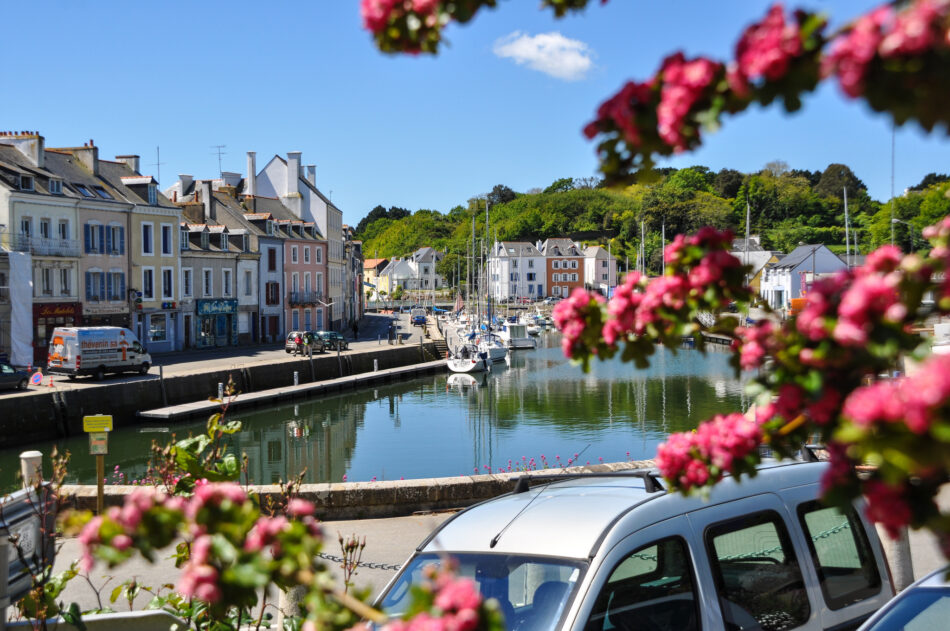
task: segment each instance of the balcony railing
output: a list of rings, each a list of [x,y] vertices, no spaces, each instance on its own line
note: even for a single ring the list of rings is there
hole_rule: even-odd
[[[315,291],[290,291],[288,299],[290,306],[309,305],[313,305],[323,300],[323,293]]]
[[[5,235],[10,249],[19,252],[29,252],[34,255],[80,257],[80,241],[69,239],[35,237],[19,234]]]

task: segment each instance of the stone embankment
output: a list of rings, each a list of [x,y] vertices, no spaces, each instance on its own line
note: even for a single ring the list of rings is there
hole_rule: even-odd
[[[360,383],[359,375],[431,362],[439,356],[434,341],[421,344],[384,346],[370,350],[315,355],[312,360],[305,358],[288,358],[275,361],[167,376],[161,380],[152,369],[152,378],[105,383],[97,387],[74,389],[51,388],[47,391],[38,390],[27,396],[0,398],[0,435],[5,446],[18,446],[82,433],[83,415],[112,414],[117,425],[127,427],[152,421],[138,416],[138,412],[206,400],[218,393],[218,384],[233,380],[237,392],[246,394],[275,389],[286,391],[294,384],[294,372],[298,373],[299,383],[332,382],[332,387],[318,389],[320,393],[355,387]],[[397,371],[379,377],[394,380],[404,376]],[[260,403],[266,403],[266,397],[257,397]]]
[[[650,460],[610,463],[566,468],[466,476],[390,481],[308,484],[301,485],[299,496],[315,503],[317,517],[324,521],[398,517],[421,512],[432,512],[462,508],[510,492],[521,477],[548,476],[555,474],[604,473],[650,468],[654,465]],[[63,486],[63,492],[78,509],[95,510],[97,488],[93,485]],[[105,506],[121,505],[128,494],[140,487],[109,485],[105,487]],[[252,485],[247,489],[263,501],[268,497],[278,497],[281,493],[278,485]]]

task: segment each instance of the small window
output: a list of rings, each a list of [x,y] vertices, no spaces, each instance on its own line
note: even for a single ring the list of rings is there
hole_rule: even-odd
[[[148,205],[157,205],[157,187],[153,184],[148,184]]]
[[[304,259],[304,263],[310,263],[311,255],[311,251],[310,247],[305,246],[303,249]]]
[[[296,246],[292,246],[291,249],[291,262],[293,263],[297,263],[298,261],[298,247]]]
[[[552,263],[552,268],[555,269],[559,269],[560,265],[560,263],[558,260],[554,260]]]
[[[114,198],[105,188],[99,185],[94,185],[93,188],[98,196],[101,198],[110,200]]]
[[[82,196],[87,198],[91,198],[96,197],[89,188],[82,184],[74,183],[73,185],[76,189]]]
[[[51,179],[49,182],[49,190],[50,194],[62,195],[62,189],[62,180]]]
[[[161,232],[162,256],[171,256],[173,253],[173,238],[172,225],[161,225]]]
[[[881,581],[864,527],[852,507],[845,512],[836,507],[825,507],[813,500],[798,507],[799,519],[807,537],[810,551],[816,567],[825,601],[831,609],[839,609],[873,596],[880,591]]]
[[[584,631],[602,631],[612,629],[672,629],[678,631],[695,631],[700,628],[696,592],[687,545],[679,537],[667,539],[639,548],[628,556],[614,568],[597,598]]]
[[[20,190],[25,191],[34,191],[34,181],[31,176],[21,175],[20,178]]]
[[[229,250],[227,234],[222,232],[219,239],[219,246],[222,251],[227,251]]]
[[[803,625],[810,616],[810,605],[798,561],[781,517],[773,511],[764,511],[710,527],[706,534],[707,551],[712,565],[722,614],[726,629],[760,628],[764,631],[785,631]]]
[[[189,231],[186,229],[182,229],[180,232],[180,250],[189,250]]]
[[[319,264],[322,263],[323,256],[322,255],[322,248],[318,247],[317,246],[315,253],[315,262]]]
[[[182,270],[182,296],[187,297],[192,297],[192,270],[187,268]]]

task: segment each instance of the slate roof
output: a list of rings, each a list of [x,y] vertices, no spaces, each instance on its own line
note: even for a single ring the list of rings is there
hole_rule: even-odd
[[[550,238],[543,242],[539,249],[544,256],[583,256],[580,250],[572,240],[567,238]],[[573,254],[569,252],[572,247],[578,251]]]
[[[766,250],[751,250],[747,252],[734,250],[729,253],[738,258],[744,265],[748,259],[748,263],[752,268],[750,275],[753,277],[761,271],[769,262],[773,256],[778,256],[779,254],[775,252]]]
[[[527,257],[531,256],[538,257],[542,256],[539,250],[532,244],[527,242],[513,241],[501,241],[496,244],[494,248],[496,257]]]
[[[784,268],[793,269],[797,267],[812,255],[812,251],[817,248],[819,250],[823,249],[827,250],[826,246],[818,244],[805,244],[797,247],[778,262],[772,266],[776,269],[782,269]]]

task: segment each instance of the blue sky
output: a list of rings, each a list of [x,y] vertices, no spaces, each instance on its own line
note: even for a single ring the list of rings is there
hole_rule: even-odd
[[[534,0],[501,0],[498,10],[482,12],[468,25],[451,25],[445,33],[450,43],[437,58],[384,55],[376,51],[360,22],[358,0],[247,2],[140,1],[48,2],[6,2],[3,58],[20,60],[10,67],[0,110],[0,130],[40,130],[50,147],[79,145],[94,138],[103,158],[129,153],[141,154],[144,172],[156,174],[156,147],[161,147],[161,186],[168,187],[181,172],[208,179],[219,174],[214,145],[225,145],[221,168],[244,173],[246,150],[257,151],[259,168],[275,154],[302,150],[304,164],[316,163],[318,184],[344,212],[344,222],[354,224],[377,204],[444,211],[501,183],[519,191],[546,186],[557,178],[595,175],[594,147],[579,132],[600,103],[629,79],[651,76],[665,55],[677,49],[727,58],[742,27],[766,12],[767,2],[647,1],[613,0],[605,6],[594,0],[583,14],[556,20]],[[888,199],[891,188],[891,135],[889,122],[828,84],[807,99],[803,111],[789,117],[776,108],[756,109],[731,119],[696,152],[673,159],[672,166],[699,164],[757,172],[767,161],[782,159],[795,168],[821,169],[833,162],[847,163],[868,186],[872,198]],[[949,171],[950,143],[941,133],[928,136],[911,124],[896,135],[896,191],[915,184],[929,171]],[[532,43],[518,34],[566,43],[573,65],[556,56],[530,64],[530,45],[522,64],[495,52],[512,50],[498,44]],[[829,7],[838,23],[878,3],[839,1]]]

